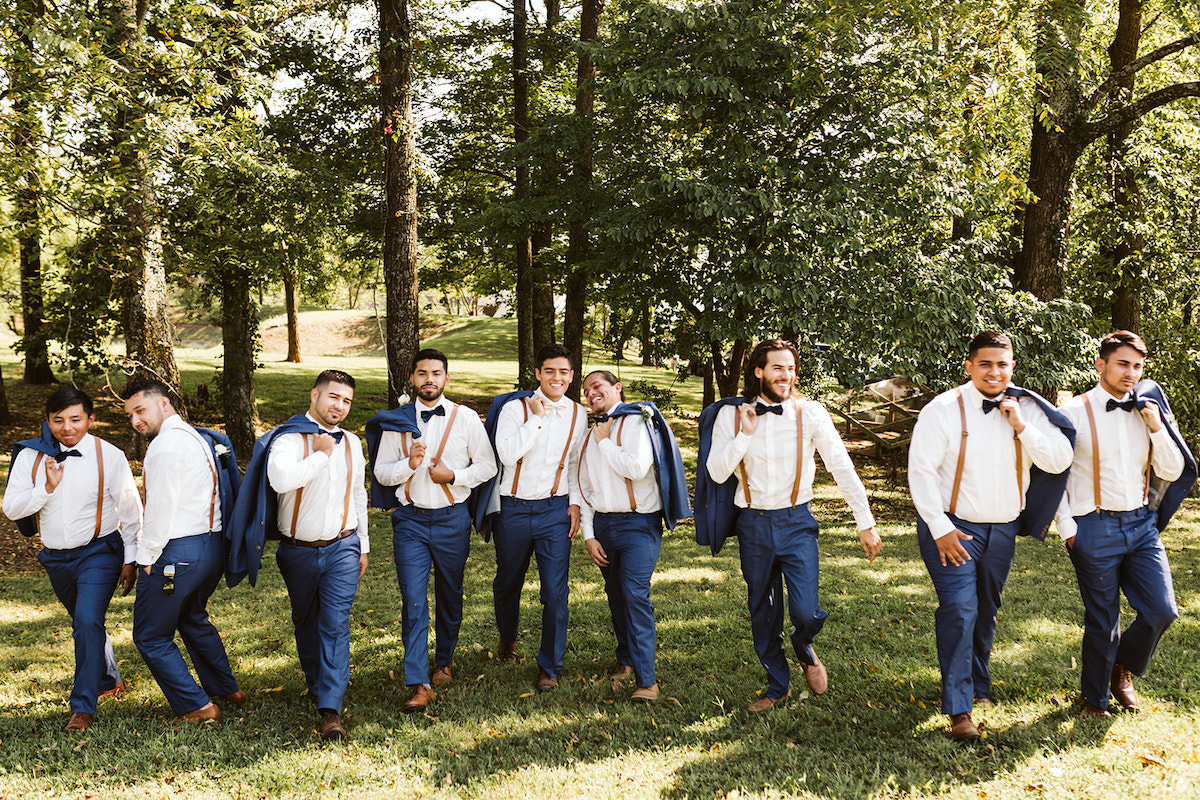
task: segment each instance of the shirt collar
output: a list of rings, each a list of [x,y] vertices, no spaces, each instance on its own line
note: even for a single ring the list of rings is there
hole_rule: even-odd
[[[342,430],[339,426],[335,426],[332,428],[328,428],[313,418],[310,412],[305,412],[305,418],[317,425],[321,429],[332,433],[342,431]]]
[[[68,447],[56,439],[60,452],[65,452],[71,450],[77,450],[82,452],[82,447],[86,444],[90,444],[91,434],[86,432],[83,437],[73,446]]]

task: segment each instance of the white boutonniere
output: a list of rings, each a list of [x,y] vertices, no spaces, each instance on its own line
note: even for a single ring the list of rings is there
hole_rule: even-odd
[[[223,457],[229,454],[230,449],[222,444],[218,443],[214,445],[214,453],[219,457]]]
[[[646,422],[650,422],[653,418],[653,412],[651,408],[647,405],[641,405],[640,408],[640,412],[642,419]]]
[[[412,401],[408,394],[401,394],[398,398],[398,406],[403,406],[408,404]]]

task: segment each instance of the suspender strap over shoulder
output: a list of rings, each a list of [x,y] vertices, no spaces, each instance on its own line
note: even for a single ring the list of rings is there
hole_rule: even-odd
[[[98,482],[96,506],[96,517],[93,535],[93,539],[99,538],[102,527],[102,517],[104,497],[105,479],[104,463],[102,449],[102,444],[99,438],[94,436],[98,475]],[[31,473],[31,483],[36,484],[38,470],[45,458],[45,454],[39,451],[35,458]],[[40,536],[40,515],[35,513],[34,518],[36,528]]]
[[[339,531],[345,531],[348,518],[348,513],[352,491],[353,470],[352,465],[352,453],[348,436],[343,435],[343,441],[345,454],[347,477],[346,482],[342,522]],[[297,527],[304,487],[302,486],[296,490],[293,510],[290,527],[290,538],[296,539]],[[308,435],[301,434],[303,445],[303,459],[307,459],[309,455],[309,442]]]
[[[1097,510],[1101,510],[1101,488],[1100,465],[1099,444],[1094,412],[1091,405],[1090,398],[1086,394],[1082,395],[1088,419],[1092,445],[1093,491],[1094,495],[1094,505]],[[1153,449],[1153,441],[1148,441],[1149,447],[1144,475],[1143,504],[1148,500],[1152,469]]]
[[[513,479],[510,493],[513,498],[517,497],[517,487],[524,459],[524,456],[517,461],[514,470]],[[520,398],[523,414],[523,423],[528,421],[529,411],[527,400],[524,398]]]
[[[624,480],[626,487],[631,511],[636,512],[636,499],[632,480],[627,477]],[[615,437],[615,443],[617,447],[621,447],[621,440],[624,423],[628,417],[623,415],[618,422]]]
[[[561,476],[567,463],[569,452],[573,438],[573,433],[576,426],[579,408],[579,404],[573,404],[571,424],[562,453],[560,457],[551,491],[549,496],[554,497],[560,482]],[[514,497],[515,495],[515,480],[514,478]]]
[[[957,502],[965,463],[965,455],[968,433],[966,421],[965,403],[962,396],[961,388],[956,387],[955,392],[960,415],[961,431],[961,436],[954,479],[948,511],[950,515],[955,515]]]
[[[797,447],[796,460],[796,467],[791,499],[791,504],[793,508],[796,506],[799,492],[803,467],[803,443],[804,431],[802,414],[800,402],[797,398],[793,402],[795,410],[797,424],[796,443]]]

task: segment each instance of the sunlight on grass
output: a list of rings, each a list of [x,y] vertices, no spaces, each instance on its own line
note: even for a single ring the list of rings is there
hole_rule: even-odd
[[[720,583],[727,579],[727,574],[710,568],[676,568],[672,569],[657,569],[650,580],[652,584],[671,582],[700,583]]]

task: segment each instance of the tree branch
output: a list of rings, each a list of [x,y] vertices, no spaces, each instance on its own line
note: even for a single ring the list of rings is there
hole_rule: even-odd
[[[1123,106],[1114,110],[1101,120],[1083,125],[1078,133],[1085,142],[1090,142],[1101,136],[1109,134],[1119,126],[1131,122],[1164,105],[1186,97],[1200,97],[1200,81],[1175,84],[1153,92],[1137,101]]]
[[[1136,73],[1142,69],[1167,57],[1195,45],[1200,44],[1200,37],[1194,35],[1174,41],[1138,58],[1122,69],[1110,74],[1092,93],[1080,107],[1080,116],[1084,117],[1090,114],[1102,98],[1107,96],[1111,89],[1124,78]]]

